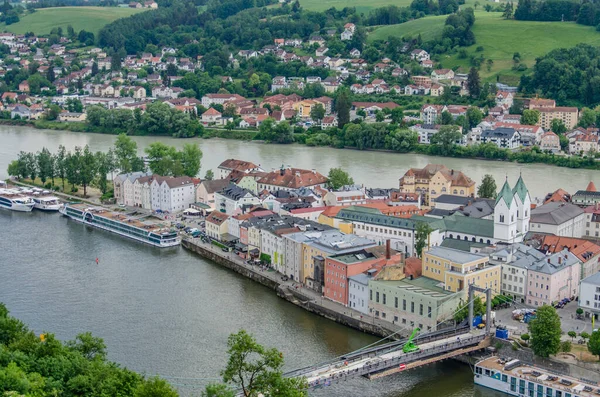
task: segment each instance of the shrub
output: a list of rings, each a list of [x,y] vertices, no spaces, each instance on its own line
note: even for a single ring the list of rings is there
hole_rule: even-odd
[[[48,189],[52,189],[52,184],[51,182],[47,182],[44,186],[44,188]]]
[[[572,343],[569,341],[563,341],[561,344],[561,351],[567,353],[571,351],[572,349]]]
[[[524,341],[528,341],[530,339],[530,335],[526,333],[521,335],[521,339]]]
[[[476,48],[476,52],[482,52],[484,51],[484,47],[483,46],[479,46]]]

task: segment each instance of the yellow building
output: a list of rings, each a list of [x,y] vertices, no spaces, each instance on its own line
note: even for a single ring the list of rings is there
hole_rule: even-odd
[[[401,193],[412,193],[421,194],[424,206],[432,207],[436,198],[445,194],[462,196],[463,197],[474,197],[476,190],[476,186],[475,182],[463,173],[457,170],[449,169],[443,165],[429,164],[421,169],[413,168],[409,169],[400,180],[399,187]]]
[[[540,112],[540,117],[537,125],[541,127],[546,131],[551,130],[551,124],[553,119],[557,119],[562,121],[568,130],[574,129],[578,122],[579,117],[578,108],[576,107],[552,107],[550,108],[540,108],[536,109]]]
[[[310,114],[313,107],[319,103],[313,100],[302,100],[304,101],[297,102],[293,104],[293,108],[297,111],[298,116],[301,118],[310,118]]]
[[[500,293],[501,269],[500,265],[493,265],[489,263],[489,257],[485,255],[472,253],[444,247],[437,246],[431,248],[427,251],[423,251],[422,271],[422,275],[436,280],[442,283],[445,290],[452,292],[464,291],[466,297],[468,289],[468,285],[473,284],[481,288],[492,288],[492,295],[496,295]],[[485,299],[485,294],[478,295]]]
[[[341,220],[336,218],[336,216],[340,210],[345,207],[339,206],[329,206],[320,214],[317,221],[321,224],[335,228],[346,234],[353,234],[353,223],[348,221]]]

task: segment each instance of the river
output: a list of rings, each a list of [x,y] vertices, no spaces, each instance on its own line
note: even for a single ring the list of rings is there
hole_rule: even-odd
[[[0,210],[0,301],[6,303],[10,311],[37,332],[54,332],[60,339],[69,339],[81,332],[90,331],[106,340],[110,359],[139,372],[164,376],[179,389],[183,396],[196,395],[206,382],[217,377],[226,360],[226,339],[229,334],[243,328],[254,334],[260,343],[277,348],[284,353],[287,369],[292,369],[332,358],[374,342],[375,338],[339,325],[307,312],[279,298],[270,290],[179,248],[160,250],[76,223],[56,214],[34,213],[16,213]],[[572,192],[600,174],[592,171],[577,171],[545,166],[518,166],[513,164],[437,158],[432,159],[424,156],[340,150],[299,146],[280,146],[221,140],[197,140],[204,152],[203,169],[214,168],[225,158],[243,158],[262,164],[266,169],[284,164],[317,169],[325,173],[331,167],[338,166],[347,169],[357,182],[380,187],[394,186],[406,168],[423,166],[428,162],[439,162],[462,170],[478,181],[485,172],[500,178],[507,174],[514,180],[521,169],[528,185],[538,195],[561,186]],[[469,366],[450,361],[371,382],[359,378],[310,393],[315,396],[366,396],[415,397],[427,395],[445,397],[498,396],[502,395],[474,386]],[[36,151],[45,146],[54,151],[60,143],[69,148],[87,144],[94,150],[105,150],[112,145],[115,136],[49,131],[1,126],[0,131],[0,177],[6,176],[6,166],[20,150]],[[156,139],[179,147],[186,141],[164,138],[134,137],[141,149]]]
[[[167,137],[132,137],[137,143],[141,156],[145,147],[157,140],[176,147],[181,147],[186,143],[194,142],[198,143],[203,152],[201,177],[208,168],[216,172],[216,168],[225,158],[239,158],[259,164],[266,170],[278,168],[283,164],[300,168],[315,169],[326,175],[331,167],[340,167],[348,171],[356,183],[363,184],[369,187],[398,187],[399,179],[410,167],[422,167],[429,163],[443,164],[450,168],[461,170],[479,184],[485,174],[494,176],[499,189],[507,175],[512,186],[521,172],[532,197],[542,198],[549,192],[561,188],[571,193],[581,189],[585,189],[590,180],[599,181],[600,171],[565,168],[542,164],[522,164],[482,160],[436,157],[414,154],[402,154],[385,152],[363,151],[299,145],[275,145],[233,140],[213,139],[178,139]],[[35,129],[31,127],[0,126],[0,178],[5,177],[8,163],[16,157],[19,151],[37,151],[45,147],[54,152],[61,143],[68,149],[88,144],[93,151],[108,150],[114,143],[115,135],[81,133]]]

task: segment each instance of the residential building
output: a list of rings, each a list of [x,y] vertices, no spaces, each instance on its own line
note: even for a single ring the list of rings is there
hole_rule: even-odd
[[[546,257],[538,261],[528,268],[527,276],[527,304],[537,307],[545,304],[550,305],[565,298],[571,298],[576,296],[579,292],[580,271],[581,265],[577,257],[566,249]]]
[[[598,152],[598,142],[599,140],[597,135],[593,134],[579,134],[572,139],[569,144],[569,152],[572,154],[592,154]]]
[[[376,269],[370,269],[365,272],[352,276],[348,277],[348,306],[366,315],[370,315],[369,308],[369,280],[379,271]]]
[[[590,318],[594,317],[596,321],[600,319],[600,272],[590,276],[581,281],[579,291],[579,307],[583,309],[585,318]]]
[[[480,139],[482,143],[492,143],[500,148],[507,149],[513,149],[517,148],[521,146],[521,134],[513,128],[497,128],[493,129],[488,129],[484,130],[481,134]]]
[[[490,263],[488,255],[477,254],[439,246],[435,246],[423,252],[422,256],[423,260],[423,276],[437,280],[442,283],[445,290],[453,292],[464,292],[463,298],[466,297],[468,286],[472,284],[482,288],[490,288],[495,291],[499,292],[501,287],[501,267]]]
[[[413,168],[409,169],[400,180],[399,186],[400,192],[421,194],[423,198],[423,204],[430,207],[439,195],[446,194],[458,195],[467,197],[475,195],[475,182],[460,171],[449,169],[443,165],[429,164],[421,169]]]
[[[490,253],[490,263],[501,266],[502,281],[500,293],[510,297],[516,302],[525,303],[527,294],[527,271],[532,265],[545,258],[545,254],[534,248],[521,243],[516,243],[498,248]]]
[[[201,103],[203,107],[208,108],[213,104],[219,104],[223,105],[225,102],[237,100],[242,99],[246,99],[238,94],[207,94],[201,98]]]
[[[233,215],[237,213],[242,212],[244,208],[248,208],[254,205],[260,205],[260,199],[250,191],[233,184],[231,184],[220,190],[214,193],[215,209],[225,213],[228,215]]]
[[[198,186],[196,190],[196,202],[207,204],[211,210],[216,210],[215,199],[215,193],[223,189],[229,185],[230,181],[223,179],[217,179],[215,180],[205,180],[201,182]]]
[[[133,182],[138,178],[151,175],[151,173],[141,172],[136,172],[132,173],[128,173],[116,175],[113,181],[114,197],[117,204],[125,204],[125,193],[123,184],[127,179],[133,186]],[[129,199],[130,196],[133,197],[133,192],[127,192],[128,200],[129,201],[133,202],[133,198]]]
[[[247,174],[248,173],[256,171],[263,172],[259,165],[247,161],[234,159],[227,159],[220,164],[217,168],[218,174],[217,178],[223,179],[229,176],[232,171],[239,171]]]
[[[556,253],[566,249],[578,258],[582,265],[580,272],[582,279],[590,276],[600,271],[600,245],[588,240],[567,237],[563,237],[547,235],[542,235],[539,240],[540,245],[538,249],[543,252],[550,253]]]
[[[541,108],[536,108],[540,113],[540,117],[539,122],[536,124],[540,126],[545,130],[551,130],[551,126],[552,120],[557,119],[561,120],[567,128],[569,130],[573,129],[578,123],[579,112],[577,107],[543,107]],[[530,104],[531,107],[531,101]]]
[[[280,170],[275,170],[267,173],[257,180],[259,191],[268,190],[266,191],[289,190],[295,190],[303,187],[316,188],[316,187],[325,188],[327,183],[327,178],[315,170],[308,170],[288,167],[286,168],[282,166]]]
[[[227,214],[218,211],[214,211],[206,217],[205,224],[205,228],[207,236],[217,240],[222,241],[224,237],[228,234],[228,223],[227,221],[229,217]]]
[[[365,193],[360,189],[352,187],[349,187],[347,191],[346,189],[339,191],[328,191],[324,198],[325,205],[330,206],[347,206],[363,204],[367,204],[367,198]]]
[[[553,153],[559,153],[561,150],[560,139],[558,135],[551,131],[548,131],[541,136],[540,149],[544,151],[549,151]]]
[[[584,211],[576,205],[568,203],[550,202],[531,210],[530,230],[535,233],[545,233],[560,236],[580,238],[584,235],[584,229],[586,217]]]
[[[572,197],[572,203],[581,206],[595,206],[600,203],[600,194],[597,190],[594,183],[591,180],[590,182],[585,190],[578,190]]]
[[[160,210],[164,212],[180,212],[190,207],[190,205],[196,202],[196,193],[194,181],[188,177],[155,177],[150,184],[152,210]]]

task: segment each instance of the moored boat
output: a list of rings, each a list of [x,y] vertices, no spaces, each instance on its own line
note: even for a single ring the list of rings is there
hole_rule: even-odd
[[[0,208],[8,209],[13,211],[24,212],[29,212],[33,210],[34,204],[33,200],[29,197],[22,194],[18,191],[13,189],[0,188]]]
[[[41,197],[33,197],[34,204],[34,208],[39,210],[46,211],[58,211],[62,205],[60,201],[57,197],[51,196],[43,196]]]

